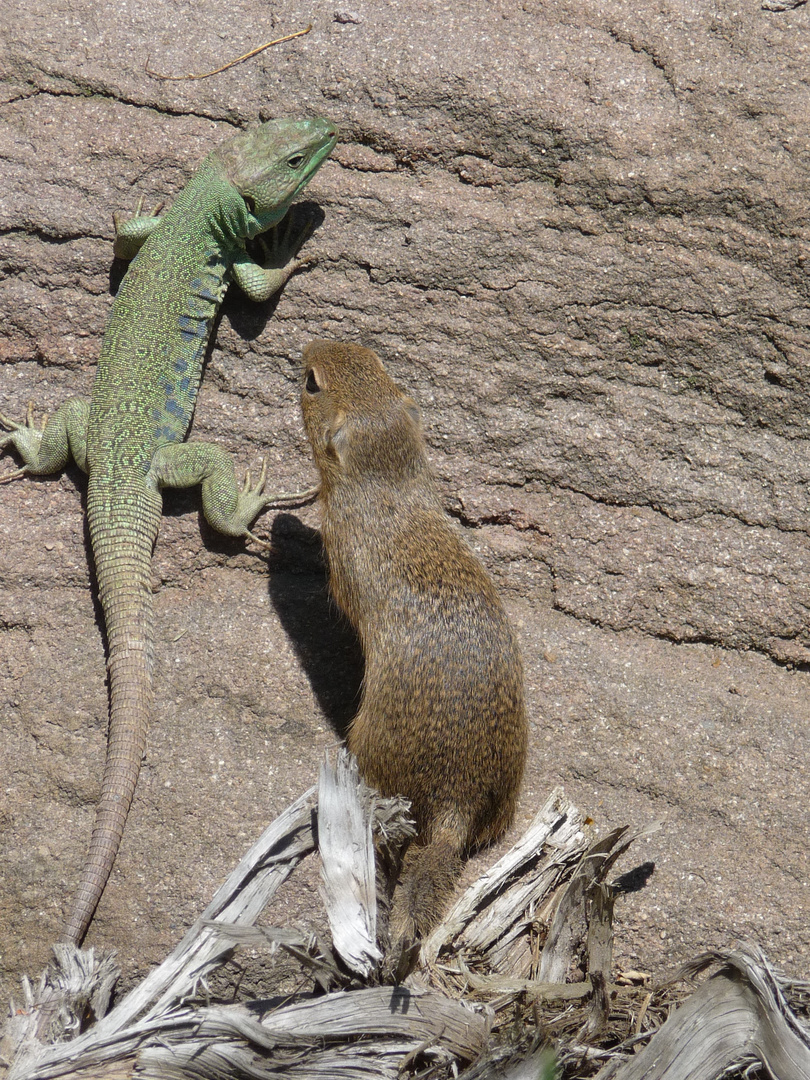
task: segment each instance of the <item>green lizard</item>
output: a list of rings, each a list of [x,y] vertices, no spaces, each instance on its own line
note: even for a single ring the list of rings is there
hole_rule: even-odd
[[[150,579],[151,557],[162,514],[161,488],[202,485],[202,506],[209,524],[227,536],[250,536],[249,526],[261,511],[275,500],[264,494],[265,468],[255,487],[248,476],[240,489],[231,457],[216,445],[184,440],[190,425],[213,320],[230,281],[235,280],[251,299],[262,302],[279,289],[300,263],[267,270],[248,257],[245,242],[277,224],[335,146],[338,130],[324,119],[272,121],[234,136],[207,156],[165,216],[139,215],[116,227],[115,254],[132,261],[115,299],[102,344],[90,402],[75,397],[63,403],[39,431],[30,413],[24,425],[0,418],[10,433],[0,440],[0,449],[14,447],[24,465],[2,479],[59,472],[71,458],[88,474],[87,512],[94,562],[107,633],[110,698],[108,749],[90,851],[63,938],[80,945],[111,872],[140,770],[152,697],[153,613]]]

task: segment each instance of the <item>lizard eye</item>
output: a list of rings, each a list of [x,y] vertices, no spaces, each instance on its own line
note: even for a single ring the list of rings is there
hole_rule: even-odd
[[[318,382],[313,369],[310,369],[307,374],[305,385],[306,392],[311,395],[315,395],[321,391],[321,387]]]
[[[256,211],[256,205],[255,200],[252,196],[248,195],[244,195],[243,198],[249,213],[255,217]]]
[[[297,154],[288,159],[287,163],[290,168],[294,170],[298,169],[304,160],[304,155],[300,154]]]

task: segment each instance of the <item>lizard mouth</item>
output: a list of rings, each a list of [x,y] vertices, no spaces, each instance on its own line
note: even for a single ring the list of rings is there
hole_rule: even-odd
[[[312,154],[306,173],[290,198],[290,202],[297,197],[333,150],[337,142],[339,133],[336,126],[330,125],[315,143],[315,148]]]

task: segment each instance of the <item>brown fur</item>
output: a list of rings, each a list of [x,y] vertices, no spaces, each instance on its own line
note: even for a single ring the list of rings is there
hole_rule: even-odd
[[[526,756],[527,734],[520,653],[502,604],[488,575],[442,509],[425,452],[417,407],[391,380],[373,351],[350,344],[314,342],[304,351],[303,417],[321,479],[322,528],[333,597],[359,632],[366,664],[362,701],[346,740],[365,779],[386,795],[401,794],[410,799],[418,830],[417,840],[406,855],[392,913],[392,933],[397,937],[423,936],[439,920],[450,899],[464,857],[472,848],[496,839],[511,823]]]

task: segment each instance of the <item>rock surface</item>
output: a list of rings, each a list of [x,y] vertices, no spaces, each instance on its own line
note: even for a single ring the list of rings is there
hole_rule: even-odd
[[[137,3],[121,8],[8,0],[0,12],[0,235],[0,409],[20,418],[30,398],[45,413],[70,394],[88,394],[111,297],[111,211],[172,198],[209,147],[246,122],[287,114],[324,114],[341,126],[342,143],[306,193],[325,215],[306,249],[319,263],[291,280],[279,301],[257,308],[236,294],[227,300],[196,411],[194,437],[220,441],[246,466],[267,455],[273,486],[284,491],[314,478],[297,409],[296,356],[311,337],[349,338],[377,348],[391,372],[419,401],[446,503],[498,580],[523,640],[534,737],[518,824],[525,824],[555,783],[604,827],[663,818],[664,828],[634,856],[658,863],[650,886],[618,910],[617,961],[657,973],[704,948],[753,938],[787,971],[807,975],[808,757],[810,406],[808,8],[763,12],[757,4],[658,2],[395,2],[239,4]],[[258,523],[277,548],[269,559],[215,535],[200,519],[198,492],[170,493],[153,565],[158,626],[155,715],[146,759],[118,860],[87,942],[117,948],[128,985],[168,951],[264,823],[314,780],[319,759],[351,714],[360,672],[354,643],[327,603],[313,508]],[[0,489],[0,664],[1,756],[0,991],[44,964],[84,860],[102,768],[107,718],[103,641],[82,518],[86,481],[75,468],[62,477],[18,481]],[[206,80],[161,81],[144,72],[197,73],[311,22],[312,33]],[[301,886],[273,917],[304,923],[313,900]]]

